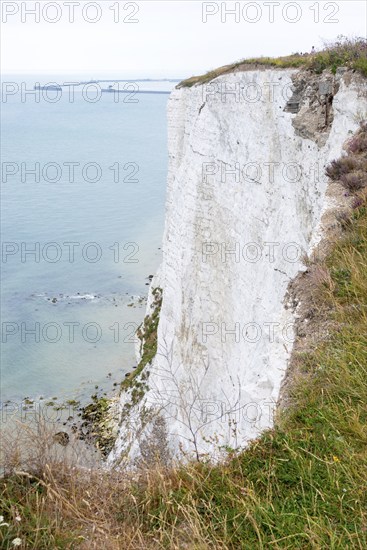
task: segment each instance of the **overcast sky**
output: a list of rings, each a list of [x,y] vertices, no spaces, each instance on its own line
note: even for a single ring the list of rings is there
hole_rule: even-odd
[[[320,49],[324,40],[330,40],[341,34],[351,36],[365,36],[367,15],[365,0],[347,0],[332,2],[303,1],[291,2],[285,0],[248,2],[211,2],[170,0],[126,2],[113,0],[68,2],[61,0],[54,2],[46,0],[39,2],[40,21],[35,23],[35,16],[26,10],[35,8],[36,2],[8,2],[1,0],[1,61],[2,73],[67,74],[78,74],[96,78],[108,75],[112,78],[137,77],[184,77],[196,74],[245,57],[266,55],[275,56],[310,51],[312,46]],[[226,13],[229,8],[237,9],[237,16]],[[70,21],[74,10],[74,23]]]

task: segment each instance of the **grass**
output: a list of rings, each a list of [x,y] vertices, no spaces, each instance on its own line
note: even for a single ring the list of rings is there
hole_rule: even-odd
[[[275,428],[265,433],[240,454],[229,452],[226,462],[217,465],[194,462],[168,470],[157,464],[155,468],[129,475],[123,472],[96,470],[75,470],[71,463],[54,461],[44,453],[38,453],[33,467],[22,472],[15,450],[6,465],[6,474],[0,483],[1,512],[7,525],[0,527],[1,548],[13,548],[12,541],[21,538],[23,548],[48,549],[184,549],[195,550],[218,549],[224,550],[283,549],[362,549],[367,547],[367,200],[366,188],[355,192],[355,207],[343,225],[343,235],[331,248],[325,260],[317,260],[323,273],[327,273],[314,288],[313,297],[320,310],[329,310],[335,329],[326,340],[320,341],[313,351],[298,356],[299,374],[289,390],[290,405],[280,412]],[[46,448],[38,438],[39,448]]]
[[[303,54],[296,53],[288,56],[275,58],[270,57],[266,57],[243,59],[235,63],[218,68],[203,75],[191,77],[181,82],[177,87],[191,87],[197,84],[205,84],[220,76],[243,70],[253,70],[260,67],[289,68],[303,68],[320,75],[326,68],[335,74],[338,67],[346,67],[360,72],[363,76],[367,77],[367,42],[365,38],[351,39],[346,37],[340,36],[335,43],[328,46],[321,51],[314,54]]]

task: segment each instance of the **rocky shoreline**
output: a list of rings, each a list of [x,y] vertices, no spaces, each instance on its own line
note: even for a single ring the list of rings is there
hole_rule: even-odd
[[[26,396],[18,402],[7,400],[2,405],[6,419],[26,425],[32,425],[36,421],[46,423],[50,428],[49,443],[65,449],[75,444],[81,444],[89,455],[98,455],[102,460],[107,457],[113,446],[117,436],[119,424],[119,403],[120,393],[124,385],[138,368],[138,364],[132,364],[127,372],[109,372],[106,377],[107,384],[101,383],[94,385],[94,391],[80,392],[72,397],[62,397],[55,395],[51,397],[41,395],[36,398]],[[133,308],[144,307],[147,301],[147,296],[135,296],[128,293],[131,301],[126,306]],[[55,305],[62,301],[70,299],[67,295],[53,296],[41,296],[51,304]],[[100,295],[81,294],[79,292],[74,296],[82,301],[101,298]],[[149,275],[146,280],[145,286],[150,286],[154,275]]]

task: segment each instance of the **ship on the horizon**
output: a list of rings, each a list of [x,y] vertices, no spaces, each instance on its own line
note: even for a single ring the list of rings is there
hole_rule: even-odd
[[[50,84],[44,85],[36,84],[34,87],[35,90],[49,90],[58,91],[62,91],[62,86],[56,83],[52,83],[54,84]]]

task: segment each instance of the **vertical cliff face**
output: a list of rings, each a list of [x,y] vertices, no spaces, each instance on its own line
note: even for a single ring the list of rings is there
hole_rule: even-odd
[[[121,397],[122,422],[119,436],[110,460],[115,461],[125,453],[131,458],[152,455],[158,451],[161,455],[218,456],[223,448],[239,448],[272,424],[274,406],[277,401],[293,343],[293,313],[284,306],[284,299],[289,282],[304,267],[303,260],[322,235],[321,214],[330,206],[325,198],[327,182],[323,169],[331,160],[340,156],[344,142],[358,126],[358,114],[362,107],[360,79],[355,73],[341,72],[336,75],[311,76],[291,70],[270,70],[266,69],[225,75],[208,84],[175,90],[169,101],[169,166],[163,263],[151,289],[162,288],[163,299],[159,317],[157,355]],[[151,313],[154,300],[152,294],[147,314]],[[136,382],[141,391],[131,396]]]

